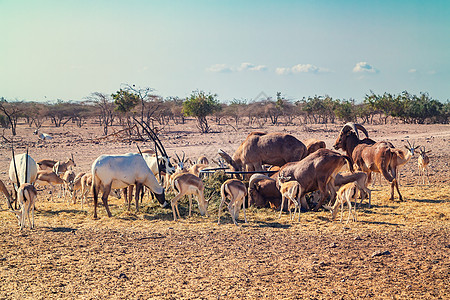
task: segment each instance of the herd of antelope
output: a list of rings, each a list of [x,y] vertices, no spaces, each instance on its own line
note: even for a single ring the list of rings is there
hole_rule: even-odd
[[[221,197],[218,213],[218,224],[220,224],[222,205],[226,203],[234,224],[238,225],[237,220],[242,206],[244,213],[244,222],[247,222],[245,207],[251,205],[258,207],[269,206],[280,210],[280,219],[283,210],[297,212],[299,222],[301,209],[309,210],[311,204],[315,212],[321,207],[331,210],[333,220],[340,205],[342,218],[344,203],[348,206],[348,222],[351,215],[356,222],[356,202],[368,198],[369,209],[371,204],[371,191],[368,187],[372,173],[380,173],[391,185],[391,200],[394,200],[394,187],[397,191],[399,200],[403,200],[398,183],[400,167],[406,164],[419,148],[418,168],[423,185],[428,178],[429,152],[422,146],[416,146],[408,141],[405,150],[394,147],[392,143],[385,141],[377,142],[369,138],[367,130],[360,124],[348,123],[343,126],[333,146],[335,150],[343,150],[344,154],[326,148],[324,141],[312,139],[302,142],[290,134],[253,132],[248,135],[232,156],[219,149],[219,166],[223,168],[226,164],[236,178],[225,181],[220,189]],[[72,154],[65,162],[46,159],[36,161],[27,153],[13,156],[10,164],[9,177],[13,185],[13,193],[9,192],[0,179],[0,191],[6,198],[9,210],[16,215],[21,231],[27,218],[31,228],[34,228],[34,208],[39,189],[49,186],[52,200],[56,192],[56,187],[60,186],[60,195],[75,204],[79,190],[82,209],[90,192],[93,196],[94,218],[97,219],[98,196],[100,191],[102,201],[108,216],[112,216],[108,204],[108,197],[112,191],[119,198],[122,190],[129,211],[134,188],[136,212],[143,197],[143,191],[146,187],[163,208],[171,206],[174,221],[181,218],[177,203],[186,195],[189,199],[189,217],[192,211],[192,197],[196,198],[201,216],[208,215],[207,209],[209,201],[205,199],[205,189],[201,171],[211,167],[209,160],[204,155],[193,162],[184,156],[171,159],[157,136],[148,125],[138,123],[155,144],[155,150],[147,150],[121,155],[101,155],[93,163],[90,171],[75,174],[73,169],[76,165]],[[166,201],[165,192],[172,189],[175,194],[170,203]],[[264,175],[268,165],[277,172],[270,176]],[[360,138],[359,131],[364,132],[365,138]]]

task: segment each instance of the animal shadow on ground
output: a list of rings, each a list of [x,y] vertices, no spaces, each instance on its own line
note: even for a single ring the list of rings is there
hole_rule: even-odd
[[[418,202],[422,203],[437,204],[448,202],[450,201],[448,200],[443,200],[427,199],[407,199],[410,201]]]
[[[400,226],[404,227],[406,225],[402,224],[392,223],[380,221],[370,221],[362,220],[364,221],[359,221],[360,223],[376,225],[383,225],[396,226]]]
[[[43,227],[45,228],[47,232],[61,232],[66,233],[70,232],[71,233],[75,233],[77,229],[73,228],[65,227]]]
[[[270,228],[279,228],[286,229],[291,227],[293,225],[287,224],[281,224],[277,222],[271,222],[259,221],[254,222],[258,224],[258,227],[265,228],[269,227]]]
[[[61,213],[72,214],[87,214],[87,211],[83,210],[69,209],[65,209],[61,210],[54,210],[56,211],[50,210],[39,210],[38,213],[44,216],[49,217],[55,216],[61,214]]]

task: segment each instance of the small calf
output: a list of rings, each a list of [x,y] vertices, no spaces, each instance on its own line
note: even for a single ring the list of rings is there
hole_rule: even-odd
[[[17,199],[20,206],[20,210],[11,210],[15,214],[18,220],[18,225],[20,226],[20,230],[24,230],[23,229],[25,225],[25,221],[27,218],[31,229],[34,228],[34,209],[35,203],[37,196],[37,190],[32,184],[28,183],[23,183],[19,188],[17,192]],[[32,214],[32,221],[30,221],[30,209]]]
[[[341,208],[341,216],[340,221],[342,224],[343,213],[344,207],[344,202],[346,202],[349,208],[349,212],[346,224],[348,223],[350,218],[350,214],[354,215],[352,220],[357,221],[356,212],[356,205],[354,207],[354,213],[351,212],[352,208],[351,200],[354,200],[356,204],[356,199],[358,192],[358,187],[355,182],[351,182],[344,185],[339,188],[337,195],[336,200],[332,208],[332,219],[334,220],[336,216],[339,205]]]
[[[245,224],[247,223],[244,200],[247,193],[247,189],[245,185],[240,180],[236,179],[229,179],[222,184],[221,189],[221,202],[219,206],[218,217],[218,224],[220,224],[220,216],[223,204],[227,198],[231,201],[228,204],[228,209],[232,217],[232,219],[235,225],[238,226],[237,219],[239,215],[239,211],[241,206],[243,207]]]
[[[279,218],[281,218],[282,211],[284,206],[285,199],[287,198],[288,200],[288,208],[291,219],[292,220],[293,216],[295,219],[295,213],[297,209],[298,211],[298,221],[300,221],[300,201],[299,197],[301,194],[301,188],[300,184],[296,181],[287,181],[285,182],[279,182],[280,186],[280,191],[282,195],[282,202],[280,207],[280,211]],[[294,204],[294,214],[292,217],[291,212],[291,203]]]

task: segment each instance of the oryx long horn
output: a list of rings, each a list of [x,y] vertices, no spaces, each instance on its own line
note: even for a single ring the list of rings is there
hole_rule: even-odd
[[[133,118],[143,129],[146,133],[154,142],[156,147],[158,148],[162,155],[168,157],[168,156],[165,150],[155,132],[151,129],[147,123],[143,122],[144,123],[139,122],[136,118],[133,117]]]
[[[141,151],[139,146],[137,145],[139,144],[136,144],[138,151],[141,156],[143,156],[142,152]]]
[[[17,185],[17,190],[20,186],[20,180],[18,175],[16,163],[15,159],[15,155],[14,150],[12,145],[12,151],[13,161],[14,169],[16,177]]]
[[[28,182],[27,181],[28,176],[27,178],[28,170],[28,149],[27,147],[26,155],[25,160],[26,158],[26,162],[25,175],[25,179],[24,183]]]

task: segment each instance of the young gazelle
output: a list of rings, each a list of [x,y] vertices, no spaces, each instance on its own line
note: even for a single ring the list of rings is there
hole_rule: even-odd
[[[79,172],[75,177],[72,184],[69,184],[69,190],[72,194],[72,203],[75,204],[76,204],[76,197],[77,191],[82,189],[81,178],[87,173],[85,172]]]
[[[60,185],[65,184],[65,181],[58,176],[55,172],[47,170],[41,170],[37,172],[36,183],[42,186],[49,184],[51,188],[51,198],[53,201],[53,195],[55,191],[55,185]]]
[[[425,184],[425,177],[426,175],[427,179],[429,185],[430,183],[428,176],[428,165],[430,161],[430,160],[427,154],[431,152],[433,150],[430,150],[426,151],[424,146],[422,146],[419,151],[418,163],[419,175],[419,181],[417,182],[420,182],[420,175],[422,178],[422,184]]]
[[[357,220],[356,213],[356,198],[358,195],[358,185],[354,182],[350,182],[340,187],[337,193],[336,200],[332,208],[332,219],[334,220],[336,216],[339,205],[341,208],[341,215],[340,222],[342,222],[344,206],[344,202],[346,202],[348,206],[349,210],[348,218],[346,223],[348,223],[350,218],[350,214],[354,215],[353,216],[353,220],[355,221]],[[354,213],[351,212],[352,208],[352,203],[351,205],[352,200],[355,202]]]
[[[7,201],[7,205],[9,209],[12,209],[11,200],[11,196],[9,192],[3,182],[0,179],[0,195],[3,194],[5,195]]]
[[[191,216],[192,200],[192,195],[196,195],[201,216],[208,215],[207,212],[208,201],[204,197],[204,185],[201,179],[198,177],[189,173],[180,173],[172,178],[172,187],[174,191],[178,193],[171,201],[172,210],[173,210],[174,221],[178,220],[177,219],[176,212],[179,218],[181,218],[178,208],[178,200],[182,198],[183,196],[188,195],[189,199],[189,217]]]
[[[228,204],[228,208],[231,215],[233,221],[236,226],[239,226],[236,220],[239,215],[239,211],[241,206],[243,207],[245,224],[247,223],[245,210],[245,206],[244,201],[247,194],[247,189],[245,185],[240,180],[234,179],[229,179],[222,184],[221,189],[221,202],[219,206],[218,217],[218,224],[220,224],[220,216],[223,204],[227,198],[231,201]]]
[[[295,213],[298,209],[298,221],[300,221],[300,201],[299,197],[302,193],[300,184],[296,180],[290,181],[286,181],[292,179],[289,177],[284,177],[280,173],[278,177],[278,181],[280,188],[280,192],[282,196],[282,202],[280,208],[280,212],[279,217],[280,219],[284,207],[284,203],[286,198],[288,199],[288,208],[291,220],[295,217]],[[291,203],[294,204],[294,216],[291,215]]]
[[[20,210],[15,210],[11,211],[17,216],[19,226],[22,231],[25,225],[25,221],[27,218],[31,229],[34,228],[34,209],[35,203],[37,196],[37,191],[33,184],[27,183],[23,183],[19,188],[17,192],[17,199],[20,206]],[[30,221],[30,209],[32,214],[32,221]]]

